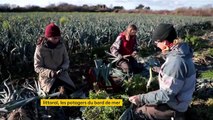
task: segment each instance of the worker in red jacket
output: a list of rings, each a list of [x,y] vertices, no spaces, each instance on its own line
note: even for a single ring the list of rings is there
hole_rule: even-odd
[[[135,73],[141,71],[142,65],[138,64],[135,58],[136,57],[138,52],[137,47],[136,34],[138,29],[137,29],[136,25],[132,24],[130,24],[126,29],[126,30],[120,33],[118,37],[117,37],[115,41],[110,48],[110,52],[115,56],[120,58],[121,59],[117,62],[117,66],[121,68],[123,71],[124,72],[131,72]]]

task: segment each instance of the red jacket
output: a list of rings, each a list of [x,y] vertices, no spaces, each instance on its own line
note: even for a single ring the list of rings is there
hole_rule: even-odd
[[[136,36],[131,36],[129,41],[126,40],[126,37],[124,33],[123,32],[118,36],[122,36],[119,38],[121,39],[120,48],[118,51],[121,55],[128,55],[132,54],[133,51],[135,51],[136,41]]]

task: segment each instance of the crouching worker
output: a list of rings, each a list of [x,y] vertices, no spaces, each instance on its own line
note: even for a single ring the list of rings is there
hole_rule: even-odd
[[[45,36],[39,38],[37,44],[34,56],[34,66],[35,72],[39,74],[39,83],[41,87],[42,90],[47,93],[52,93],[60,91],[62,95],[57,98],[67,98],[69,94],[70,94],[74,91],[75,87],[75,86],[73,82],[69,76],[67,71],[69,66],[69,59],[67,51],[65,45],[64,46],[61,36],[60,28],[53,23],[50,24],[45,27]]]
[[[159,85],[160,89],[155,91],[149,92],[145,94],[141,94],[129,97],[129,101],[137,105],[138,106],[135,111],[136,118],[138,119],[147,118],[152,120],[155,119],[170,119],[173,117],[174,119],[179,118],[184,116],[184,112],[186,112],[191,101],[193,93],[195,89],[196,75],[195,68],[194,64],[192,60],[192,55],[193,53],[191,48],[185,43],[181,42],[177,38],[176,32],[172,24],[160,24],[155,30],[152,37],[156,44],[162,51],[162,53],[166,54],[166,59],[165,63],[161,66],[158,77]]]
[[[39,74],[39,83],[43,91],[49,94],[51,93],[60,92],[60,96],[56,97],[61,99],[61,98],[65,99],[70,97],[68,95],[72,93],[76,87],[75,86],[72,80],[71,80],[67,71],[69,66],[69,59],[67,51],[65,46],[61,38],[61,33],[59,27],[57,26],[53,23],[50,24],[45,27],[45,36],[38,39],[36,48],[34,56],[34,67],[35,71]],[[45,108],[47,113],[46,114],[51,116],[52,120],[53,119],[67,120],[70,115],[72,114],[71,107],[63,107],[63,109],[60,108],[62,107],[48,107],[46,108]],[[44,116],[44,112],[41,112],[40,116]],[[44,109],[44,107],[40,107],[41,111],[45,110]]]
[[[113,55],[120,58],[120,60],[116,63],[118,67],[122,69],[124,73],[125,72],[131,72],[136,73],[141,71],[143,66],[142,64],[137,63],[135,57],[137,57],[137,43],[136,39],[137,27],[133,24],[129,24],[125,31],[120,33],[118,37],[116,38],[115,42],[111,45],[110,50],[110,51],[112,54]]]

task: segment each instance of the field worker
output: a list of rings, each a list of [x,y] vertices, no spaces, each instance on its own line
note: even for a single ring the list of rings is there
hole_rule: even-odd
[[[123,72],[129,72],[129,71],[133,72],[137,72],[141,71],[142,65],[137,63],[136,59],[135,58],[137,55],[137,47],[136,34],[138,29],[137,28],[134,24],[129,24],[125,31],[121,32],[117,38],[116,38],[115,42],[111,45],[110,50],[111,53],[115,56],[119,57],[121,59],[117,62],[117,66],[123,70]]]
[[[176,31],[173,26],[174,25],[168,24],[164,24],[162,23],[154,30],[152,38],[155,43],[162,51],[166,56],[165,63],[161,66],[158,77],[159,85],[160,89],[155,91],[149,92],[145,94],[141,94],[129,97],[129,101],[138,106],[135,111],[136,117],[141,118],[145,117],[152,120],[155,119],[171,119],[171,117],[179,118],[182,117],[187,110],[192,98],[193,93],[195,89],[196,77],[195,67],[192,58],[193,52],[191,48],[187,44],[182,42],[177,38]]]
[[[37,44],[34,56],[34,66],[35,72],[39,74],[39,82],[43,91],[47,93],[51,93],[57,89],[62,88],[62,91],[67,92],[67,93],[72,92],[75,88],[75,86],[73,82],[69,76],[67,70],[68,72],[69,64],[69,59],[67,51],[65,45],[64,46],[61,36],[60,28],[53,23],[51,23],[45,27],[45,36],[39,38]]]

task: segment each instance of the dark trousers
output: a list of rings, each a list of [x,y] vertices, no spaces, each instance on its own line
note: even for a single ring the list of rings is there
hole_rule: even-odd
[[[122,69],[128,69],[129,72],[138,73],[140,73],[143,69],[143,64],[139,63],[138,63],[136,59],[132,57],[127,57],[126,59],[122,59],[119,61],[118,61],[117,65]],[[126,66],[127,65],[129,66]]]
[[[81,116],[80,107],[76,107],[62,106],[64,107],[50,106],[52,107],[47,107],[47,112],[52,116],[51,120],[69,120],[68,116],[74,117]],[[65,91],[65,94],[58,96],[52,99],[70,99],[69,95],[73,93],[74,92],[74,88],[68,84],[63,81],[59,79],[56,79],[51,88],[49,92],[49,94],[54,93],[59,91],[60,87],[63,87]]]
[[[183,118],[184,120],[184,113],[179,112],[172,109],[167,105],[166,104],[162,104],[160,105],[145,105],[141,107],[137,108],[136,107],[135,114],[135,119],[139,119],[138,120],[142,119],[146,118],[144,119],[155,120],[171,120],[172,117],[177,118]]]
[[[63,81],[59,79],[56,79],[53,84],[51,88],[50,89],[49,93],[51,93],[58,92],[60,87],[63,86],[65,90],[66,94],[66,95],[70,95],[73,91],[74,93],[74,88]]]

